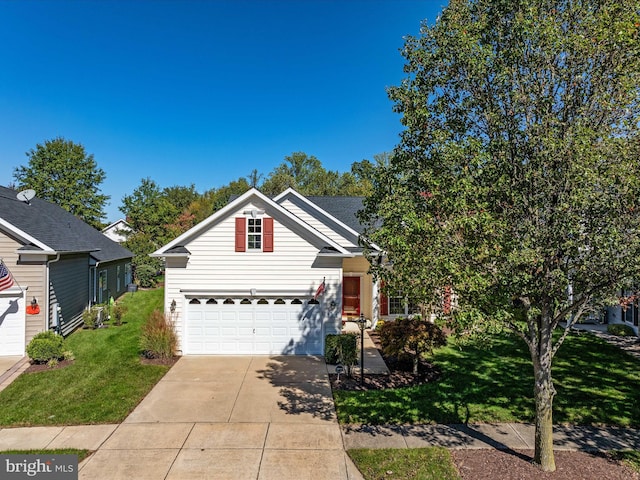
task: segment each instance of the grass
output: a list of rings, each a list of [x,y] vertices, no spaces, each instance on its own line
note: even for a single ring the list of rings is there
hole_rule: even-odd
[[[75,360],[73,364],[64,368],[20,375],[16,380],[0,393],[0,426],[73,425],[121,422],[142,399],[168,370],[168,366],[144,365],[140,364],[139,331],[144,320],[154,309],[162,307],[163,289],[127,293],[121,300],[128,310],[123,318],[123,325],[94,330],[78,330],[67,338],[67,348],[75,354]]]
[[[0,451],[0,454],[38,455],[78,455],[78,463],[79,463],[90,455],[93,451],[81,449],[43,449],[41,450],[10,450]]]
[[[613,458],[621,461],[634,471],[640,473],[640,451],[618,451],[613,453]]]
[[[528,351],[522,340],[513,336],[494,337],[490,345],[469,344],[461,347],[452,343],[434,352],[433,361],[442,371],[441,380],[427,385],[381,391],[335,391],[334,396],[339,420],[344,423],[386,424],[445,423],[533,422],[535,414],[533,396],[533,371]],[[640,426],[640,362],[619,349],[590,334],[572,334],[567,338],[554,362],[553,374],[557,395],[554,401],[554,423],[608,425],[627,427]]]
[[[366,480],[377,480],[381,479],[392,480],[418,479],[423,480],[459,480],[460,478],[449,451],[442,447],[431,447],[427,448],[405,449],[354,449],[347,452]]]

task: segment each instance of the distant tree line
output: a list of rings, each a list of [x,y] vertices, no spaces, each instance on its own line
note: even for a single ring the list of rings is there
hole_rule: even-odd
[[[144,273],[146,277],[162,268],[160,259],[148,257],[150,253],[178,236],[226,205],[233,195],[241,195],[254,186],[267,196],[274,196],[291,187],[304,195],[321,195],[366,196],[371,191],[375,165],[389,162],[386,154],[374,156],[374,163],[368,160],[353,163],[349,172],[326,170],[319,159],[303,152],[294,152],[266,176],[256,169],[226,185],[198,193],[194,185],[161,187],[149,177],[142,179],[140,185],[129,195],[125,195],[119,208],[133,231],[123,245],[135,254],[133,265],[136,275]],[[13,189],[34,189],[37,196],[60,206],[99,230],[104,227],[105,207],[110,197],[101,193],[100,187],[107,175],[97,164],[92,153],[88,154],[83,145],[60,137],[46,141],[27,152],[28,165],[15,168]]]

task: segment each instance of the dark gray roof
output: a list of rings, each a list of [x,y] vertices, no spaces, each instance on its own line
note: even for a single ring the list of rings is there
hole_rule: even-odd
[[[364,209],[364,197],[356,196],[304,196],[304,197],[349,227],[359,233],[363,233],[364,227],[359,221],[356,214],[360,210]],[[241,195],[234,194],[230,196],[229,203],[233,201]]]
[[[98,261],[110,261],[134,257],[131,252],[62,208],[54,204],[36,197],[28,204],[16,198],[17,191],[0,186],[0,218],[57,252],[89,252]],[[33,252],[33,246],[29,245],[25,248]]]
[[[359,233],[363,233],[364,228],[359,221],[356,215],[358,211],[363,209],[364,197],[342,196],[306,196],[307,199],[352,229]]]

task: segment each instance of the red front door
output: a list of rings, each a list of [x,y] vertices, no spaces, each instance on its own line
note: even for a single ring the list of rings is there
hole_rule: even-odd
[[[344,316],[358,316],[360,313],[360,277],[344,277],[343,282],[342,314]]]

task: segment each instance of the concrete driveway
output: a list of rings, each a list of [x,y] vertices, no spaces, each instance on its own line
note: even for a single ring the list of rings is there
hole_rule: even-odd
[[[345,453],[340,429],[337,421],[325,363],[322,358],[291,356],[272,357],[260,356],[194,356],[182,357],[131,414],[81,467],[79,479],[134,479],[240,479],[279,480],[294,479],[333,480],[362,478]]]

